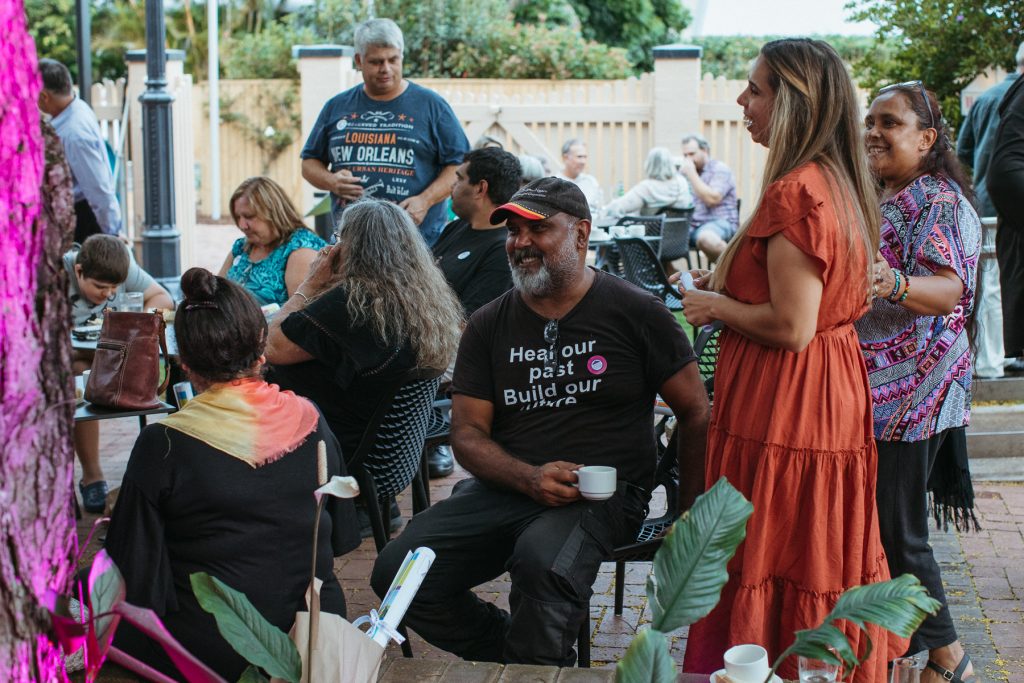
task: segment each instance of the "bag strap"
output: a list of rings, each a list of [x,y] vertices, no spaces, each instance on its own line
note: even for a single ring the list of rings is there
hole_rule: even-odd
[[[163,395],[168,386],[170,377],[170,364],[166,339],[166,324],[161,313],[152,313],[159,319],[159,346],[163,356],[167,365],[165,369],[164,378],[156,392],[157,396]]]

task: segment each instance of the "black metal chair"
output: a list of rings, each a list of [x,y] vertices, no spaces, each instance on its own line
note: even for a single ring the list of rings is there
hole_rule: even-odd
[[[431,506],[429,483],[429,471],[427,460],[430,450],[436,446],[450,444],[450,418],[451,398],[436,398],[432,405],[423,446],[421,466],[419,474],[425,495],[425,507]]]
[[[694,351],[697,356],[697,365],[704,382],[710,402],[713,401],[715,371],[717,366],[719,351],[719,343],[723,322],[716,321],[710,325],[706,325],[698,332],[693,345]]]
[[[644,521],[633,543],[615,548],[607,559],[616,562],[614,608],[614,614],[620,617],[623,611],[625,580],[625,566],[627,562],[650,562],[661,545],[663,535],[680,516],[678,491],[679,482],[676,432],[666,445],[661,443],[667,421],[667,417],[659,421],[655,431],[658,437],[659,455],[655,476],[655,491],[659,486],[665,488],[666,508],[664,513],[656,517],[651,517]],[[591,630],[589,605],[577,638],[577,667],[590,668],[590,640]]]
[[[691,268],[690,248],[689,244],[691,229],[691,217],[694,209],[687,209],[684,216],[666,217],[662,229],[661,240],[659,244],[658,258],[664,269],[666,264],[681,258],[686,258],[687,267]]]
[[[683,307],[678,290],[671,285],[655,253],[642,238],[615,238],[614,243],[620,255],[623,275],[626,280],[662,299],[670,310],[681,311]]]
[[[421,467],[423,448],[433,404],[440,381],[440,371],[412,371],[394,383],[393,387],[378,404],[352,459],[346,465],[358,482],[361,490],[359,498],[366,507],[373,531],[375,543],[379,552],[390,539],[390,533],[384,520],[389,515],[390,499],[412,486],[414,515],[428,506],[422,479],[418,474]]]

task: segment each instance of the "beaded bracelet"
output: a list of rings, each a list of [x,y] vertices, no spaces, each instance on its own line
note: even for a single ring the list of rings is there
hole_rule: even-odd
[[[910,286],[909,275],[905,279],[905,288],[902,294],[896,301],[897,304],[902,304],[907,298],[909,294]]]
[[[309,301],[309,297],[304,293],[299,290],[296,290],[293,295],[301,297],[303,299],[304,303],[308,303]]]
[[[894,287],[886,298],[890,301],[894,301],[896,298],[901,288],[902,274],[899,269],[891,269],[894,276]]]

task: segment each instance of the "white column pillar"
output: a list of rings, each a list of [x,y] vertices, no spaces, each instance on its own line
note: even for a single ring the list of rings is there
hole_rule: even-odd
[[[678,148],[681,136],[687,132],[700,131],[700,93],[702,48],[698,46],[677,44],[654,47],[654,69],[653,144],[674,150]]]
[[[353,58],[355,51],[351,46],[329,45],[293,46],[292,53],[297,62],[300,80],[300,99],[301,107],[302,145],[307,140],[324,105],[329,99],[349,87],[354,78]],[[314,188],[305,182],[300,213],[305,213],[313,207],[313,196]]]

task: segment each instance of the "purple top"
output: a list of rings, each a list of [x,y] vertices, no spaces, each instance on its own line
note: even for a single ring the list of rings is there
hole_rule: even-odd
[[[944,316],[919,315],[883,298],[876,298],[867,314],[856,323],[868,371],[874,408],[874,433],[877,440],[913,442],[925,440],[946,429],[964,426],[969,423],[972,366],[965,321],[973,309],[980,244],[980,221],[974,209],[955,184],[941,176],[923,175],[890,199],[882,203],[881,253],[890,265],[912,276],[929,276],[941,269],[951,269],[965,285],[955,310]]]
[[[707,207],[701,200],[698,195],[694,192],[694,203],[695,209],[690,223],[697,227],[709,221],[718,220],[726,221],[735,229],[738,225],[738,215],[736,191],[736,186],[733,174],[729,167],[722,162],[709,157],[699,176],[703,182],[721,194],[723,198],[719,204],[712,208]]]

